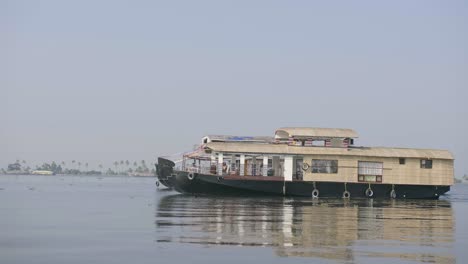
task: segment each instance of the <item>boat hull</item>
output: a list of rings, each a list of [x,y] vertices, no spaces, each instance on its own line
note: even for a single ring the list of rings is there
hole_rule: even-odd
[[[189,178],[189,173],[184,171],[174,171],[173,175],[167,178],[170,186],[180,193],[197,194],[232,195],[267,195],[290,196],[312,197],[314,189],[319,191],[314,193],[319,198],[342,198],[345,192],[349,192],[349,198],[388,198],[421,199],[436,199],[450,190],[450,186],[409,185],[374,184],[352,183],[347,184],[336,182],[315,182],[297,181],[287,182],[283,181],[257,180],[250,179],[246,180],[238,179],[239,177],[233,179],[228,176],[224,177],[212,175],[194,173]],[[372,191],[372,195],[368,192],[369,186]],[[394,195],[392,198],[392,190],[394,190]]]
[[[158,158],[158,162],[159,163],[155,164],[156,170],[156,175],[159,183],[169,188],[172,188],[170,181],[167,179],[173,175],[175,163],[167,159],[162,158]]]

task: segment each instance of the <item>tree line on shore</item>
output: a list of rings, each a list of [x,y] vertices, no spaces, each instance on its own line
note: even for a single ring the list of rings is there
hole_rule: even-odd
[[[101,162],[95,169],[89,169],[89,163],[80,161],[73,160],[68,164],[64,161],[59,162],[53,161],[49,163],[45,162],[40,165],[33,166],[28,164],[27,160],[16,160],[15,162],[7,165],[7,168],[0,169],[1,174],[31,174],[35,171],[49,171],[55,174],[85,175],[120,175],[143,174],[155,174],[155,168],[149,168],[145,160],[131,162],[128,160],[113,161],[114,168],[110,168],[105,169]]]

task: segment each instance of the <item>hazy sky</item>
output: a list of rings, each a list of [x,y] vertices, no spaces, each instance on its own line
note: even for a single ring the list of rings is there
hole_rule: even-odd
[[[102,160],[109,167],[114,160],[153,160],[159,155],[179,152],[190,148],[206,134],[273,135],[275,128],[286,126],[342,127],[355,129],[360,135],[357,144],[368,145],[450,149],[456,157],[456,176],[468,175],[468,1],[134,1],[0,1],[0,168],[19,158],[32,162],[81,160],[93,166]]]

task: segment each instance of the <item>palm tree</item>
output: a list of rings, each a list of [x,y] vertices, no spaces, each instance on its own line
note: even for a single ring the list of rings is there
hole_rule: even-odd
[[[128,170],[130,164],[129,160],[126,160],[125,163]]]
[[[61,164],[64,168],[65,166],[65,162],[63,161],[62,160]]]
[[[98,166],[102,172],[103,167],[102,163],[101,165],[100,163]]]
[[[118,161],[115,161],[114,164],[116,172],[117,172],[117,168],[119,163]]]
[[[72,164],[75,164],[76,161],[74,160],[72,160]]]
[[[143,168],[140,166],[138,166],[136,170],[136,172],[141,172],[139,173],[143,172]]]
[[[85,163],[86,171],[88,171],[88,162]]]
[[[80,171],[81,169],[81,162],[78,162],[78,167]]]
[[[136,167],[138,166],[137,162],[135,161],[134,160],[133,166]]]

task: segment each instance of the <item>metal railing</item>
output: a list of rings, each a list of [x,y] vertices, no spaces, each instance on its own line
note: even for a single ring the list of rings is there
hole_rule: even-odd
[[[209,166],[199,166],[191,164],[185,166],[185,171],[197,173],[208,174],[219,175],[219,169],[221,169],[222,175],[242,175],[240,166],[238,164],[230,166],[228,165],[221,165],[222,167],[218,164],[212,164]],[[275,176],[273,168],[269,166],[264,170],[263,166],[250,164],[248,165],[244,165],[244,171],[243,175],[250,176],[265,176]]]

